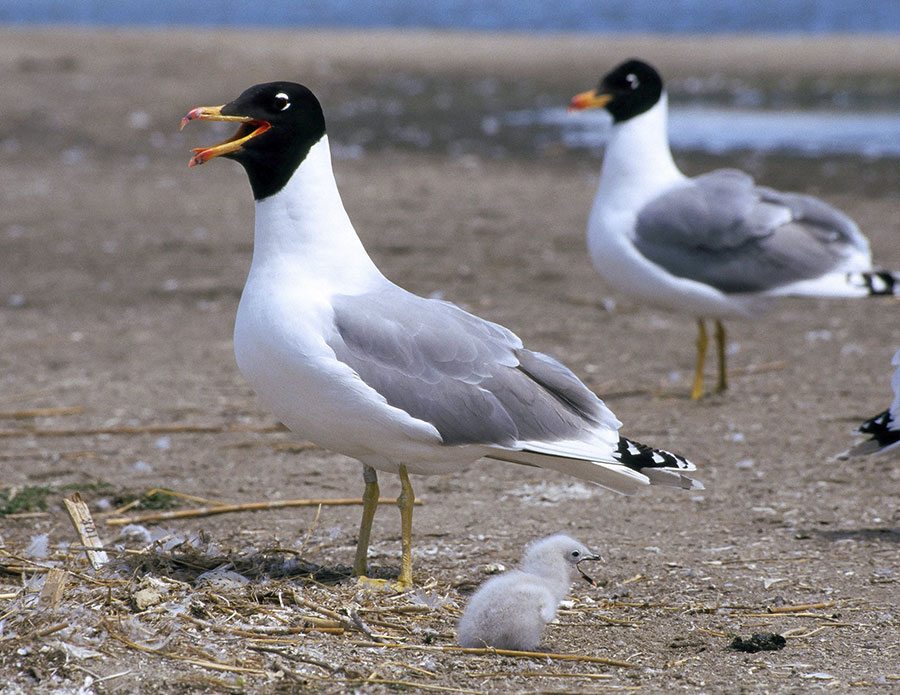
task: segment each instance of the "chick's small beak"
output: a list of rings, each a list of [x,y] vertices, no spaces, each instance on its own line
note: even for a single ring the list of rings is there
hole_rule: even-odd
[[[583,579],[592,586],[596,587],[597,583],[587,574],[581,569],[580,564],[586,561],[603,561],[602,556],[598,555],[591,555],[584,557],[576,563],[576,568],[580,574]]]
[[[223,105],[211,107],[198,107],[189,111],[181,120],[180,129],[183,129],[188,122],[198,119],[240,123],[238,130],[231,138],[217,145],[206,148],[195,148],[191,150],[194,154],[189,163],[190,167],[204,163],[216,157],[240,150],[243,144],[267,131],[272,125],[266,121],[260,120],[249,117],[222,114]]]
[[[607,93],[600,93],[595,89],[576,94],[572,99],[568,108],[569,112],[573,111],[597,108],[602,108],[612,100],[613,96]]]

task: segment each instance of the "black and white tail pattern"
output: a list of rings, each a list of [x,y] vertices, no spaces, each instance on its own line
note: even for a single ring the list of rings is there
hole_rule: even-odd
[[[857,429],[857,433],[871,435],[871,439],[858,446],[859,452],[851,451],[851,453],[866,453],[882,451],[895,445],[900,441],[900,424],[890,409],[887,409],[862,423]]]
[[[613,453],[613,457],[626,466],[648,477],[651,483],[679,487],[686,489],[704,489],[700,482],[682,474],[683,472],[696,470],[696,466],[689,460],[677,454],[664,450],[651,447],[620,436],[616,450]]]
[[[900,294],[900,273],[896,273],[888,271],[877,270],[873,271],[848,273],[847,278],[848,283],[856,287],[867,290],[869,296],[890,296]]]

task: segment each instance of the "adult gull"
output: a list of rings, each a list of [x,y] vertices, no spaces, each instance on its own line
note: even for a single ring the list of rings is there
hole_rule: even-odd
[[[255,226],[252,262],[239,304],[234,331],[236,364],[266,406],[295,433],[326,448],[360,460],[365,484],[363,513],[354,565],[355,574],[364,576],[372,520],[378,500],[377,470],[399,473],[402,547],[400,586],[411,586],[411,530],[414,493],[407,474],[446,474],[484,457],[561,471],[625,495],[651,483],[698,490],[703,486],[686,475],[696,467],[681,456],[639,444],[620,436],[618,419],[571,371],[549,356],[525,349],[517,336],[505,328],[465,312],[450,303],[413,295],[386,279],[368,256],[344,209],[334,177],[322,109],[312,91],[294,82],[257,84],[224,106],[194,108],[182,119],[182,126],[194,119],[235,122],[238,132],[218,146],[194,149],[191,167],[221,156],[235,160],[245,168],[255,201]]]
[[[660,74],[645,62],[631,58],[603,77],[597,88],[574,96],[570,109],[605,108],[613,118],[612,132],[605,150],[599,185],[587,225],[587,243],[592,263],[613,289],[653,305],[695,315],[698,328],[696,371],[691,396],[695,400],[703,395],[703,371],[708,343],[705,319],[714,319],[719,368],[717,391],[727,389],[724,318],[754,318],[770,307],[773,299],[782,296],[851,297],[900,294],[900,275],[874,269],[868,241],[849,217],[822,201],[807,195],[781,192],[755,184],[749,174],[726,168],[689,179],[678,169],[672,157],[667,134],[667,96]]]

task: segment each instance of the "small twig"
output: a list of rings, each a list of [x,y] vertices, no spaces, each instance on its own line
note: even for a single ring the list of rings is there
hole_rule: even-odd
[[[633,627],[636,627],[640,624],[637,622],[619,619],[611,618],[600,614],[594,613],[589,617],[597,619],[609,624],[614,625]]]
[[[178,425],[144,425],[111,427],[103,428],[33,429],[7,430],[0,431],[0,438],[33,437],[60,437],[110,435],[173,434],[186,433],[230,433],[239,432],[270,433],[287,431],[284,425]]]
[[[0,419],[26,419],[36,417],[47,417],[51,416],[80,414],[84,412],[84,408],[80,406],[74,407],[60,407],[40,408],[23,410],[4,412],[0,412]]]
[[[376,644],[381,644],[381,638],[371,632],[362,620],[358,616],[356,621],[346,615],[342,615],[334,611],[318,605],[302,597],[297,589],[293,587],[292,597],[295,603],[315,611],[337,622],[349,631],[361,632],[371,639]]]
[[[178,519],[203,517],[221,514],[275,509],[291,507],[318,506],[338,506],[363,505],[362,499],[356,498],[349,499],[312,499],[282,500],[236,504],[228,504],[209,506],[186,510],[173,510],[161,512],[151,512],[125,517],[108,518],[104,520],[107,525],[121,525],[154,521],[164,521]],[[381,498],[378,503],[391,504],[396,500],[387,498]]]
[[[346,611],[348,616],[356,628],[374,642],[382,643],[383,641],[379,636],[375,635],[365,622],[359,615],[355,609],[346,608]]]
[[[836,605],[836,601],[829,601],[829,602],[788,606],[773,606],[767,608],[768,613],[773,614],[794,613],[798,613],[814,609],[820,609],[832,607]]]
[[[327,632],[341,635],[345,628],[335,621],[328,622],[314,617],[301,617],[297,619],[312,623],[312,626],[298,626],[294,627],[278,626],[262,626],[242,625],[238,626],[222,625],[185,615],[181,618],[205,628],[220,632],[225,632],[246,637],[295,635],[311,632]]]
[[[545,659],[563,661],[577,661],[591,663],[595,663],[628,668],[638,666],[633,663],[601,657],[575,654],[561,654],[488,648],[473,648],[446,646],[411,645],[396,643],[386,643],[382,644],[371,642],[353,641],[353,643],[362,646],[391,648],[395,649],[419,651],[436,651],[462,653],[471,655],[504,656],[519,658]]]
[[[547,678],[582,678],[598,680],[610,680],[615,677],[610,674],[602,674],[581,672],[565,673],[533,672],[525,672],[505,673],[499,672],[497,673],[467,673],[466,676],[472,678],[534,677]]]
[[[0,548],[0,554],[4,555],[18,562],[22,563],[22,567],[10,565],[0,565],[1,569],[17,574],[27,571],[37,573],[48,572],[54,567],[44,565],[24,557],[12,554]],[[120,580],[105,580],[90,576],[70,569],[69,574],[83,581],[102,587],[110,587],[120,583]]]
[[[271,672],[263,669],[235,666],[221,663],[206,659],[199,659],[180,654],[164,651],[143,646],[131,640],[114,630],[108,620],[103,620],[104,626],[110,636],[128,646],[144,653],[170,658],[206,668],[224,671],[257,675],[272,676]]]
[[[256,651],[276,655],[285,658],[317,666],[331,673],[344,670],[342,667],[333,665],[309,656],[296,654],[280,649],[258,645],[248,645],[248,648]],[[279,664],[280,669],[285,670],[283,666]]]
[[[796,628],[782,633],[782,636],[789,638],[800,639],[807,638],[819,632],[830,628],[841,627],[857,627],[857,625],[852,623],[827,623],[804,633],[801,631],[806,628]]]
[[[305,537],[297,550],[298,557],[304,550],[314,531],[317,527],[318,522],[322,509],[322,505],[319,505],[312,523]]]
[[[142,500],[158,495],[165,495],[185,500],[213,505],[222,505],[226,503],[179,492],[163,488],[155,488],[148,491],[138,498],[116,509],[103,514],[104,517],[114,517],[120,515],[141,503]]]
[[[370,680],[362,678],[335,679],[329,678],[327,682],[334,683],[367,683],[387,685],[397,688],[408,688],[414,691],[419,689],[443,692],[447,692],[462,693],[466,695],[483,695],[483,691],[476,691],[467,689],[427,684],[419,682],[390,680],[384,679],[374,679]],[[319,680],[327,680],[317,677],[310,677]]]
[[[67,621],[56,624],[33,633],[33,637],[38,637],[36,638],[44,637],[69,627],[69,623]]]

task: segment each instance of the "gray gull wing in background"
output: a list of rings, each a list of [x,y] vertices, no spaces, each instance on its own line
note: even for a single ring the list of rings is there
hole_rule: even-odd
[[[654,199],[639,212],[635,229],[634,245],[646,257],[674,275],[702,282],[727,293],[763,292],[839,269],[843,261],[855,255],[869,253],[868,242],[851,219],[823,202],[807,195],[780,192],[755,185],[751,177],[737,170],[722,169],[693,178]]]
[[[572,372],[551,357],[524,349],[518,337],[507,329],[468,313],[451,304],[410,294],[394,285],[362,295],[336,295],[332,300],[336,333],[326,340],[338,359],[352,368],[366,384],[383,396],[389,404],[435,426],[445,445],[480,444],[513,448],[525,441],[553,442],[559,440],[596,439],[598,429],[614,448],[620,423],[611,412]]]

